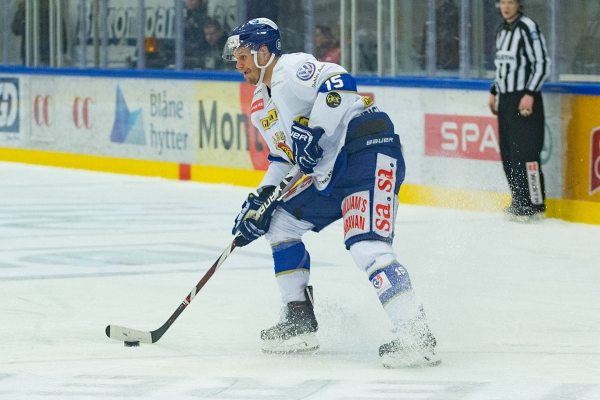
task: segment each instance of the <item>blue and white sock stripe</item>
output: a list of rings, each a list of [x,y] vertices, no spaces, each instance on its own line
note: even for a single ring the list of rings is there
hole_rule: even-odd
[[[272,247],[275,269],[275,275],[278,276],[302,270],[306,272],[310,272],[310,258],[309,254],[306,250],[304,244],[300,241],[285,241],[287,242],[282,242]]]
[[[369,275],[369,279],[377,293],[381,303],[384,306],[394,298],[408,291],[412,290],[412,285],[407,270],[400,264],[396,261],[394,261],[383,267],[377,269]]]

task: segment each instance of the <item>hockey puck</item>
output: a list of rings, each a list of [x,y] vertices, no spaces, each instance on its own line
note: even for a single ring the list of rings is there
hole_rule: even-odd
[[[138,347],[140,346],[140,342],[138,341],[124,341],[124,346],[127,347]]]

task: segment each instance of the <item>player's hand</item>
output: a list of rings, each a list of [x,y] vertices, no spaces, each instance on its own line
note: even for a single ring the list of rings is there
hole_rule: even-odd
[[[492,94],[490,94],[488,102],[488,106],[490,110],[493,115],[497,115],[496,100],[496,96]]]
[[[319,146],[318,142],[325,130],[319,128],[314,129],[294,121],[291,130],[291,134],[293,141],[293,154],[294,152],[296,162],[302,172],[306,175],[312,174],[316,165],[322,160],[324,152],[322,148]]]
[[[534,99],[531,95],[525,94],[522,98],[519,104],[518,111],[519,109],[519,114],[524,117],[528,117],[532,114],[533,110],[533,107]]]
[[[275,186],[263,190],[260,196],[251,192],[244,203],[240,212],[236,218],[232,232],[235,236],[239,232],[241,235],[236,238],[236,247],[242,247],[261,237],[268,231],[272,215],[279,204],[279,201],[272,202],[259,219],[255,219],[257,210],[261,207],[272,192]]]

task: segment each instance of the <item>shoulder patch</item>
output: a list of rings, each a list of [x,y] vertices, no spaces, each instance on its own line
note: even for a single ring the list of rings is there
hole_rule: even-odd
[[[296,75],[299,79],[303,81],[307,81],[313,77],[317,69],[315,63],[313,62],[306,62],[305,64],[300,67],[297,71]]]
[[[341,104],[342,100],[341,96],[336,92],[331,92],[326,95],[326,103],[328,107],[332,108],[336,108]]]
[[[532,40],[539,40],[539,36],[537,30],[536,32],[535,30],[530,32],[530,36]]]

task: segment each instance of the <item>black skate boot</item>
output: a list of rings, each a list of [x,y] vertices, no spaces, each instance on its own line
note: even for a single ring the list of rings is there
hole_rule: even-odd
[[[305,290],[306,301],[298,302],[289,302],[283,309],[279,323],[272,327],[261,331],[261,338],[263,341],[263,351],[269,353],[288,353],[310,351],[318,349],[319,345],[315,333],[318,329],[318,325],[314,312],[314,307],[312,286],[307,286]]]
[[[395,328],[394,331],[398,338],[388,343],[382,345],[379,349],[379,354],[382,359],[383,366],[387,368],[418,367],[427,366],[435,366],[441,363],[440,357],[435,354],[434,349],[436,345],[436,339],[432,334],[427,324],[424,313],[408,323]]]

